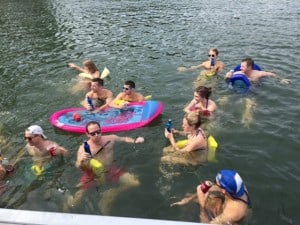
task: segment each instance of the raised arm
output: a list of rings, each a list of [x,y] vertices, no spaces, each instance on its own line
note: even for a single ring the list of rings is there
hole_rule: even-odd
[[[88,72],[86,70],[80,67],[73,63],[69,63],[68,66],[69,68],[73,68],[81,72]]]

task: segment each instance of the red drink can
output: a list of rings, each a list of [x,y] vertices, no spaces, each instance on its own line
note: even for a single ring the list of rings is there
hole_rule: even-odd
[[[203,193],[205,193],[209,190],[212,185],[213,185],[211,181],[204,181],[200,184],[202,185],[200,186]]]
[[[52,157],[56,156],[55,155],[55,152],[56,146],[52,145],[50,145],[47,149],[49,153],[51,156]]]

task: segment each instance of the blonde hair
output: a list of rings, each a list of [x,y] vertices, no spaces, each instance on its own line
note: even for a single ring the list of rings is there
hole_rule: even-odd
[[[195,128],[196,129],[200,127],[201,125],[201,118],[200,114],[195,112],[190,112],[192,113],[186,113],[184,117],[187,121],[187,122],[190,126],[194,126]]]

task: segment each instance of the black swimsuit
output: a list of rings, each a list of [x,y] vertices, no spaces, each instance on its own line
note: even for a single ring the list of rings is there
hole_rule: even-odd
[[[245,200],[237,197],[233,197],[234,199],[239,200],[246,204],[247,206],[248,204],[248,208],[252,208],[252,205],[250,197],[247,191],[245,191],[245,193],[247,196],[248,200]]]

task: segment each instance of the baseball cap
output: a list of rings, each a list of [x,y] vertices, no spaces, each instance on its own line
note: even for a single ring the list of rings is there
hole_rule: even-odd
[[[220,184],[221,188],[224,188],[231,196],[236,197],[241,197],[245,192],[245,187],[242,179],[238,173],[236,171],[232,170],[223,170],[219,171],[216,177],[216,181]]]
[[[36,125],[33,125],[31,126],[26,129],[26,133],[27,132],[33,135],[40,135],[45,139],[46,139],[48,138],[44,135],[43,130],[40,126]]]

